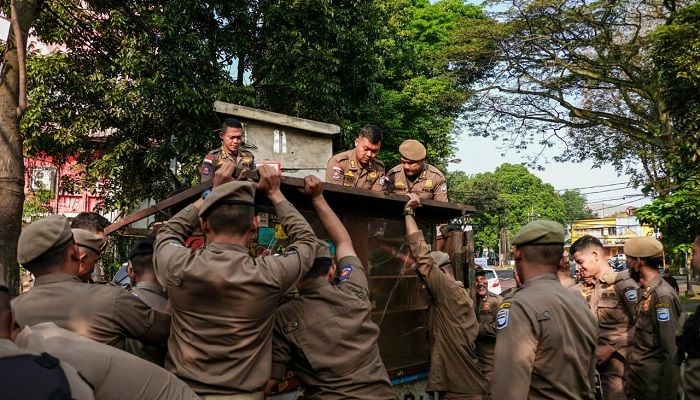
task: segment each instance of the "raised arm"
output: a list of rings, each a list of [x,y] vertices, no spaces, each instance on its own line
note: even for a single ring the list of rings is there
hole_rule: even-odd
[[[312,204],[324,228],[332,240],[336,247],[336,258],[339,260],[345,257],[356,255],[350,235],[338,217],[328,204],[323,196],[323,184],[319,179],[314,176],[306,176],[305,183],[304,193],[311,198]]]
[[[424,239],[423,233],[419,229],[413,214],[415,209],[421,206],[420,200],[417,194],[413,193],[408,193],[409,200],[404,207],[406,233],[412,256],[416,260],[418,272],[424,277],[428,276],[432,268],[432,260],[429,254],[429,249]]]

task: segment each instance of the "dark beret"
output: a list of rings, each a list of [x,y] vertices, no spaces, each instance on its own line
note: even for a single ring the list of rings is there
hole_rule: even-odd
[[[557,222],[549,220],[536,220],[522,227],[514,237],[511,243],[516,246],[537,245],[558,244],[563,245],[565,241],[565,230],[564,226]]]
[[[129,255],[129,260],[131,260],[135,257],[143,255],[148,255],[154,253],[154,238],[148,238],[146,239],[137,241],[131,249]]]
[[[222,204],[237,204],[254,206],[255,188],[255,184],[251,182],[241,181],[232,181],[216,187],[212,191],[205,200],[198,214],[201,217],[205,216],[208,210],[212,209],[212,207]]]
[[[17,251],[17,262],[23,265],[27,264],[51,250],[65,245],[73,239],[73,235],[67,218],[62,215],[53,215],[39,220],[24,228],[19,237]]]

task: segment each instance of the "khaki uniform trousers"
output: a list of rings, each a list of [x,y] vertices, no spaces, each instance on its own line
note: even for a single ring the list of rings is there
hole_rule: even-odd
[[[624,388],[625,359],[616,352],[607,362],[598,366],[597,368],[600,375],[604,398],[606,400],[626,400],[627,398]]]
[[[248,393],[244,394],[226,395],[203,395],[199,397],[203,400],[263,400],[264,398],[263,392]]]

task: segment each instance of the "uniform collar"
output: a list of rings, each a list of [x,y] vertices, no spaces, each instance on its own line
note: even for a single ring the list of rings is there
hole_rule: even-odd
[[[316,289],[327,286],[328,286],[332,285],[327,280],[320,278],[316,278],[304,283],[304,285],[300,291],[300,295],[311,292],[316,291]]]
[[[349,157],[350,165],[347,167],[351,170],[355,171],[363,169],[369,171],[376,171],[376,165],[374,161],[370,160],[366,166],[363,166],[359,161],[356,156],[355,148],[348,150],[352,153]]]
[[[53,274],[42,275],[44,276],[37,277],[35,281],[34,286],[38,286],[60,282],[68,282],[75,281],[73,282],[83,283],[78,277],[70,274],[64,273],[51,273]]]
[[[558,276],[554,273],[544,273],[530,278],[525,282],[523,282],[522,286],[523,288],[529,286],[533,284],[535,284],[540,281],[546,281],[550,280],[554,281],[559,282],[559,280]]]
[[[207,245],[207,249],[214,250],[212,249],[225,250],[233,250],[243,252],[247,254],[248,254],[248,250],[247,247],[238,244],[220,243],[210,243]]]
[[[643,287],[642,294],[642,296],[646,298],[647,297],[660,285],[662,280],[663,280],[663,277],[661,273],[659,273],[656,278],[655,278],[650,282],[648,286]]]
[[[137,283],[135,287],[151,291],[164,296],[163,287],[159,284],[156,282],[146,281],[142,281]]]
[[[222,159],[228,158],[230,157],[235,159],[238,155],[240,152],[240,147],[236,154],[233,154],[229,153],[227,149],[222,145],[221,148],[222,155]]]

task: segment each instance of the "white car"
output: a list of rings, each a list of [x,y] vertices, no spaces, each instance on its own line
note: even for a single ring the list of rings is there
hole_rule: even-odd
[[[500,280],[494,269],[485,267],[480,265],[481,268],[486,272],[486,276],[488,283],[488,291],[498,295],[500,295],[502,291]]]

